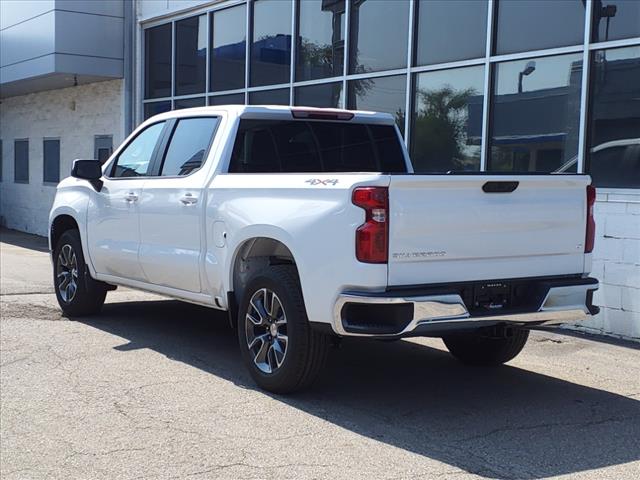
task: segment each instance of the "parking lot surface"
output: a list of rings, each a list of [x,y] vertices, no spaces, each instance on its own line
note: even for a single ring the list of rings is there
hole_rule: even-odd
[[[3,229],[0,247],[0,477],[4,480],[22,479],[265,478],[291,479],[474,478],[536,479],[549,477],[631,479],[640,478],[640,352],[637,345],[566,334],[535,332],[521,355],[504,367],[493,369],[463,367],[451,357],[437,338],[395,342],[345,341],[333,352],[320,380],[311,390],[292,396],[277,396],[257,390],[241,363],[235,335],[220,312],[122,288],[109,293],[102,315],[72,321],[61,316],[53,294],[46,241]]]

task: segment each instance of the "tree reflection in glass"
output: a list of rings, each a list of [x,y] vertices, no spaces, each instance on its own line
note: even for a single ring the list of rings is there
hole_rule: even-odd
[[[449,171],[478,171],[480,166],[484,72],[484,66],[479,66],[439,72],[430,72],[417,75],[414,105],[414,113],[411,146],[411,156],[415,173],[443,173]]]

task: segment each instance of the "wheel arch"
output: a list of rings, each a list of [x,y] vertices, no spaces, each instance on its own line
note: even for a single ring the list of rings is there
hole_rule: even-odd
[[[237,246],[231,259],[228,282],[228,297],[231,326],[235,327],[238,305],[244,294],[245,289],[252,272],[259,270],[269,265],[288,264],[298,268],[294,254],[287,244],[279,239],[268,236],[256,236],[244,240]]]
[[[67,213],[63,213],[58,215],[52,220],[49,231],[50,249],[52,252],[63,233],[69,230],[76,229],[80,231],[79,224],[73,216]]]

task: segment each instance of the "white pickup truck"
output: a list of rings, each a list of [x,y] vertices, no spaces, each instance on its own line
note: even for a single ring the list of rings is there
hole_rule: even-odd
[[[593,204],[596,195],[588,176],[572,174],[492,174],[482,173],[414,174],[404,143],[391,115],[367,112],[268,106],[225,106],[181,110],[155,116],[138,127],[103,166],[96,160],[75,160],[71,176],[60,182],[50,216],[49,236],[57,298],[65,315],[80,316],[99,312],[107,292],[119,284],[230,312],[228,318],[237,331],[243,358],[257,384],[273,392],[290,392],[309,385],[321,370],[332,339],[349,336],[395,339],[412,336],[441,336],[452,354],[466,363],[501,364],[521,352],[531,327],[577,321],[597,312],[591,301],[599,282],[589,276],[594,238]]]

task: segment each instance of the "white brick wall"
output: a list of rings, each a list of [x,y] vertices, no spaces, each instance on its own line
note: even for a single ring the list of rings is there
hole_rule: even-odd
[[[48,91],[3,99],[0,105],[0,137],[2,141],[2,181],[0,185],[0,215],[7,227],[42,235],[47,235],[48,214],[55,194],[55,186],[43,183],[43,137],[60,137],[60,179],[68,176],[74,158],[94,158],[94,135],[112,135],[114,148],[123,140],[123,80],[112,80],[68,88]],[[29,138],[29,184],[14,184],[14,139]]]
[[[601,307],[601,313],[588,321],[575,326],[596,333],[603,333],[640,341],[640,192],[620,192],[598,193],[595,210],[597,234],[593,257],[592,275],[600,280],[600,289],[594,296],[594,303]]]

